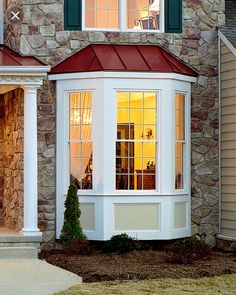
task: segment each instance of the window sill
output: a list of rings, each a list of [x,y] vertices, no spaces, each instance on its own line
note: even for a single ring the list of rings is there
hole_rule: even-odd
[[[159,29],[160,30],[140,30],[128,29],[124,30],[116,29],[109,29],[103,28],[105,29],[88,28],[82,28],[82,31],[87,32],[105,32],[122,33],[151,33],[149,34],[154,33],[164,33],[164,31]]]

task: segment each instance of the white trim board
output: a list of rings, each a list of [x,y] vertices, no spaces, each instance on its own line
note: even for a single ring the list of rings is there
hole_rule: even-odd
[[[4,13],[3,0],[0,0],[0,44],[4,44]]]
[[[143,71],[137,72],[116,72],[100,71],[96,71],[94,72],[80,72],[60,74],[52,74],[48,76],[49,81],[50,80],[64,80],[85,79],[109,78],[122,79],[170,79],[188,82],[195,82],[197,81],[197,77],[189,76],[180,74],[172,73],[160,73],[141,72]]]
[[[232,53],[232,55],[233,53],[235,57],[236,55],[236,49],[232,44],[220,30],[218,32],[218,36],[221,41],[225,43],[225,44]]]

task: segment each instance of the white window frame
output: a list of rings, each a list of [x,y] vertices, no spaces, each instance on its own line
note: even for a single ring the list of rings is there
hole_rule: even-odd
[[[0,44],[3,44],[4,42],[4,13],[3,0],[0,0]]]
[[[97,31],[118,32],[127,32],[154,33],[162,33],[164,32],[165,22],[165,7],[164,0],[160,0],[160,29],[156,30],[149,30],[145,29],[145,30],[132,29],[128,29],[127,26],[127,20],[126,1],[128,0],[119,0],[119,27],[118,29],[100,28],[87,28],[85,24],[85,4],[86,0],[82,0],[82,31]]]
[[[159,178],[160,172],[160,155],[159,151],[160,147],[160,141],[159,134],[161,133],[160,118],[159,120],[160,114],[160,107],[159,109],[162,93],[161,89],[157,89],[153,90],[149,89],[150,90],[142,90],[142,88],[138,89],[140,90],[128,89],[122,90],[120,89],[115,91],[115,97],[117,103],[117,92],[124,92],[135,93],[139,92],[148,93],[148,92],[157,94],[156,95],[156,114],[157,118],[156,123],[156,140],[150,141],[151,142],[155,142],[157,146],[155,159],[157,164],[155,170],[155,185],[156,189],[148,190],[141,189],[139,190],[134,190],[126,189],[128,190],[122,189],[116,189],[116,187],[115,186],[115,191],[120,194],[124,193],[129,194],[136,194],[134,193],[145,194],[146,191],[148,195],[149,194],[154,194],[158,192],[159,192],[160,182],[160,176]],[[114,159],[116,162],[116,151],[115,149]],[[115,116],[116,122],[117,125],[117,111]],[[118,142],[116,134],[115,135],[115,142]],[[133,140],[134,143],[140,141],[138,140]],[[115,170],[115,178],[116,176],[116,168]],[[117,104],[116,102],[116,111],[117,109]],[[128,140],[122,140],[123,142]],[[143,142],[147,142],[149,141],[145,141]],[[115,183],[116,185],[116,180]]]
[[[69,148],[71,143],[76,143],[74,142],[80,143],[91,142],[92,146],[92,154],[93,152],[93,147],[94,143],[93,136],[93,99],[94,93],[93,91],[79,90],[77,91],[70,91],[66,92],[67,98],[66,107],[68,107],[69,108],[68,113],[69,118],[67,117],[65,118],[65,122],[69,121],[66,124],[68,127],[66,131],[67,137],[65,140],[67,143],[69,147],[68,146],[69,156],[69,164],[71,160],[70,157],[70,148]],[[91,139],[89,140],[83,140],[85,139],[77,140],[71,140],[70,137],[70,110],[71,112],[70,103],[70,94],[85,93],[91,93],[91,104],[92,118],[91,129],[92,127],[91,134]],[[78,189],[79,192],[85,192],[89,191],[89,192],[93,191],[94,185],[94,171],[92,171],[92,188],[90,189]],[[71,174],[70,171],[70,164],[69,167],[69,174]],[[92,155],[92,161],[94,160]]]
[[[181,189],[179,189],[175,187],[175,189],[178,193],[178,191],[184,192],[186,190],[187,182],[186,180],[187,176],[188,169],[187,168],[187,161],[188,157],[187,153],[188,139],[189,141],[188,134],[187,130],[188,132],[187,124],[188,120],[187,111],[187,93],[185,92],[181,92],[175,91],[174,94],[174,105],[176,102],[176,95],[183,95],[184,97],[184,140],[182,141],[178,141],[176,138],[176,111],[174,112],[175,122],[175,144],[182,142],[183,153],[182,157],[183,173],[183,188]],[[175,172],[175,178],[176,176],[176,147],[175,150],[175,168],[174,166]]]

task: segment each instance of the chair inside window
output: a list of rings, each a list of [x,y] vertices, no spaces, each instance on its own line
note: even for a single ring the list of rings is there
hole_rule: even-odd
[[[141,29],[148,30],[154,30],[159,29],[159,25],[158,18],[156,18],[152,16],[148,16],[141,18],[139,21]],[[157,16],[159,16],[158,14]]]

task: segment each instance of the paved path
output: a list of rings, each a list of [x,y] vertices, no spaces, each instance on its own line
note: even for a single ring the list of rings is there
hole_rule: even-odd
[[[64,290],[82,282],[80,277],[72,273],[62,269],[49,264],[47,262],[35,259],[24,259],[16,260],[0,259],[0,295],[50,295],[60,291]]]

